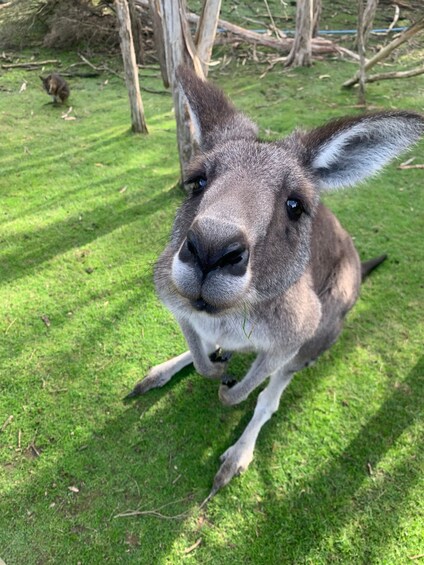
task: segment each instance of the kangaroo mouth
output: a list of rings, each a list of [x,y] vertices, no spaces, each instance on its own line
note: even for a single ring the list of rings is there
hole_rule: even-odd
[[[202,298],[195,300],[190,301],[192,307],[197,311],[201,312],[205,312],[209,314],[216,314],[219,310],[219,308],[208,303]]]

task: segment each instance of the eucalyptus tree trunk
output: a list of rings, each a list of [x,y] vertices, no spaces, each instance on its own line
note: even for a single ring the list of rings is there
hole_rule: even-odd
[[[136,58],[137,64],[144,64],[144,54],[142,38],[142,27],[140,15],[137,12],[135,4],[135,0],[128,0],[128,5],[130,14],[132,34],[133,38],[133,42]]]
[[[127,0],[115,0],[115,5],[119,26],[120,42],[125,74],[125,80],[128,92],[130,102],[132,129],[135,133],[148,133],[147,126],[145,122],[143,106],[139,88],[138,69],[136,61],[131,29],[131,20]]]
[[[175,77],[176,70],[181,65],[191,66],[200,77],[204,78],[203,70],[187,23],[186,8],[185,0],[162,0],[162,10],[164,37],[164,41],[168,78],[171,84],[177,128],[177,139],[180,162],[181,175],[182,177],[186,165],[192,158],[195,148],[192,123],[181,91],[178,87]]]
[[[195,42],[196,50],[201,63],[204,75],[206,77],[208,73],[211,56],[217,28],[221,4],[221,0],[204,0],[194,42]]]
[[[198,21],[196,36],[194,41],[190,31],[188,15],[186,5],[186,0],[148,0],[153,21],[155,45],[159,58],[162,76],[165,86],[171,86],[174,106],[177,130],[177,139],[180,162],[181,176],[187,164],[191,159],[195,150],[195,146],[192,122],[186,106],[185,100],[175,78],[177,68],[181,65],[190,66],[201,79],[206,77],[208,70],[218,22],[221,0],[204,0],[201,16]]]
[[[312,63],[312,37],[313,15],[313,0],[297,0],[296,17],[296,27],[294,41],[290,52],[285,62],[285,66],[310,66]]]
[[[363,19],[363,37],[365,46],[367,42],[374,23],[375,16],[378,4],[378,0],[367,0],[366,4],[364,8]],[[358,44],[359,47],[359,41]]]
[[[322,9],[322,0],[313,0],[313,11],[312,32],[312,37],[318,37],[319,28]]]
[[[359,67],[358,99],[359,105],[365,105],[366,101],[365,94],[365,83],[366,79],[365,62],[365,30],[364,9],[363,0],[358,0],[358,19],[357,40],[357,44],[360,64]]]
[[[162,4],[161,0],[149,0],[149,8],[153,26],[153,34],[155,47],[160,67],[163,84],[167,89],[170,85],[170,81],[168,76],[168,72],[166,60],[165,45],[164,30],[163,17]]]

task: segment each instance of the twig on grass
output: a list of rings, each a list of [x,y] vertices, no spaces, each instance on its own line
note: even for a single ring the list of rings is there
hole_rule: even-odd
[[[109,67],[109,66],[104,63],[100,66],[96,66],[88,60],[85,56],[80,53],[78,53],[79,57],[81,58],[83,62],[92,68],[93,70],[101,72],[108,72],[114,75],[123,80],[123,78],[120,74]]]
[[[186,501],[187,497],[179,500],[172,501],[161,506],[156,509],[150,510],[139,510],[129,511],[121,513],[115,515],[114,518],[130,517],[139,516],[152,516],[157,518],[170,520],[175,519],[182,519],[187,517],[190,515],[190,511],[186,511],[182,513],[175,515],[167,515],[163,514],[159,511],[166,507],[179,502]]]
[[[413,169],[424,169],[424,164],[410,164],[412,165],[407,164],[407,165],[402,164],[397,167],[397,168],[402,170]]]
[[[17,320],[17,318],[14,318],[16,319],[12,320],[6,329],[4,333],[5,333],[5,335],[7,334],[10,329],[14,324]]]
[[[5,430],[9,424],[13,421],[14,416],[10,414],[3,424],[1,428],[1,432],[5,431]]]
[[[40,452],[36,447],[33,441],[28,447],[32,450],[35,455],[35,456],[40,457],[41,453]]]
[[[25,68],[35,68],[46,65],[59,65],[62,63],[58,60],[53,59],[55,60],[35,61],[31,61],[20,63],[3,64],[0,66],[4,69],[21,68],[27,69]]]
[[[134,510],[136,511],[131,511],[115,515],[114,518],[128,517],[139,516],[153,516],[162,519],[166,519],[170,520],[175,519],[181,519],[185,518],[189,516],[189,512],[184,512],[180,514],[176,515],[166,515],[162,514],[156,510],[148,510],[144,511]]]
[[[194,550],[201,544],[202,540],[202,538],[199,538],[194,544],[189,547],[185,549],[183,553],[186,555],[190,553]]]

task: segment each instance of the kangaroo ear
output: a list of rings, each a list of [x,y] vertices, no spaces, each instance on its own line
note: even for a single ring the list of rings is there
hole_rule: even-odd
[[[195,129],[195,138],[202,150],[209,150],[218,143],[238,139],[256,139],[258,133],[257,126],[249,119],[236,109],[220,89],[208,82],[201,79],[189,68],[180,66],[177,71],[176,77],[186,98]]]
[[[396,111],[398,112],[381,112],[353,118],[346,118],[332,121],[321,127],[300,136],[306,150],[305,159],[307,165],[318,179],[320,188],[329,189],[350,186],[376,173],[385,165],[416,142],[424,132],[424,117],[411,112]]]

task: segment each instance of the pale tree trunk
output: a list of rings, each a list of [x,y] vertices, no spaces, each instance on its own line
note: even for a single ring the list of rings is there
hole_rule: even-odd
[[[175,73],[180,64],[192,67],[200,77],[204,78],[203,70],[194,45],[187,22],[185,0],[161,0],[164,29],[164,40],[167,68],[167,74],[171,84],[177,128],[177,138],[181,172],[182,177],[186,165],[192,158],[195,148],[192,124],[184,98],[175,78]]]
[[[366,101],[365,94],[365,83],[366,79],[365,64],[365,40],[364,33],[365,29],[364,10],[363,0],[358,0],[358,23],[357,36],[358,52],[360,60],[359,72],[358,93],[358,103],[361,105],[365,105]]]
[[[322,9],[322,0],[313,0],[313,11],[312,32],[312,36],[313,38],[318,37],[319,28]]]
[[[166,61],[165,46],[164,29],[162,7],[161,0],[149,0],[149,8],[153,26],[153,34],[155,47],[160,67],[163,84],[167,89],[170,85]]]
[[[129,96],[131,112],[132,130],[136,133],[148,133],[147,127],[145,122],[143,106],[139,88],[138,69],[136,62],[131,29],[131,23],[129,9],[127,4],[127,0],[115,0],[115,5],[119,26],[120,43],[123,60],[125,75],[125,80]]]
[[[142,30],[141,19],[136,9],[135,0],[128,0],[128,5],[130,14],[132,34],[133,38],[133,42],[136,58],[136,62],[140,65],[144,63],[144,55],[142,37]]]
[[[312,37],[313,11],[313,0],[297,0],[296,17],[296,28],[294,40],[292,48],[285,62],[285,66],[310,66],[312,63],[312,47],[311,43]]]
[[[364,8],[363,21],[364,21],[363,28],[363,37],[365,46],[367,42],[374,23],[375,16],[378,4],[378,0],[368,0]]]
[[[200,18],[196,32],[195,40],[196,50],[202,66],[203,72],[206,78],[208,73],[211,56],[217,28],[221,4],[221,0],[204,0]]]

